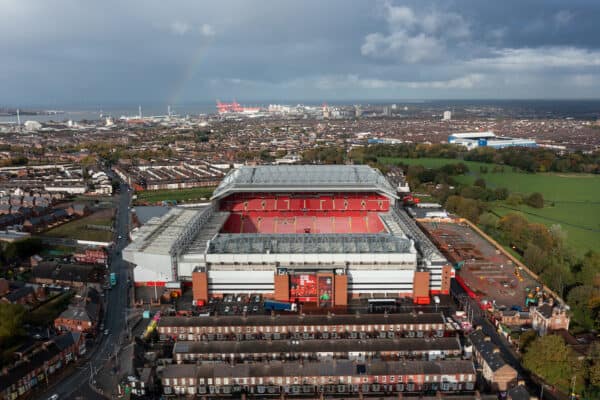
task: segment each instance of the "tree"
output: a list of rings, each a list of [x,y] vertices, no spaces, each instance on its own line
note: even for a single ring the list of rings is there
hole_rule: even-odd
[[[545,225],[536,223],[529,223],[528,228],[529,240],[536,245],[543,251],[549,253],[554,249],[556,243],[549,230]]]
[[[498,222],[498,218],[494,215],[488,212],[484,212],[479,218],[479,222],[481,226],[482,225],[486,231],[495,230],[497,227]]]
[[[521,353],[525,353],[528,349],[531,344],[538,338],[537,334],[535,330],[527,330],[520,335],[519,340],[519,350]]]
[[[509,194],[509,192],[507,188],[501,187],[503,188],[498,188],[494,190],[494,194],[496,199],[499,200],[505,200],[508,198]]]
[[[510,193],[507,198],[506,200],[507,204],[511,205],[512,206],[517,206],[521,204],[522,204],[523,200],[521,195],[517,193]]]
[[[600,342],[597,341],[592,344],[590,352],[589,380],[591,385],[600,388]]]
[[[527,220],[521,215],[517,213],[509,213],[501,218],[499,221],[499,228],[503,233],[507,241],[522,250],[526,248],[529,241],[528,228],[529,225]]]
[[[585,254],[581,264],[581,267],[577,275],[577,282],[584,284],[592,284],[595,282],[600,280],[600,253],[594,251],[590,251]]]
[[[523,258],[526,265],[533,271],[538,274],[543,270],[546,265],[548,258],[548,254],[545,252],[538,246],[530,242],[524,252]]]
[[[537,208],[543,208],[544,204],[544,200],[542,194],[538,192],[535,192],[531,194],[526,198],[526,204],[532,207]]]
[[[557,292],[559,296],[563,297],[565,293],[565,288],[570,284],[572,284],[573,278],[568,264],[567,264],[561,259],[554,257],[552,257],[547,260],[546,265],[541,275],[543,281],[552,289]]]
[[[42,251],[43,249],[43,244],[42,240],[38,238],[32,237],[33,238],[28,238],[7,244],[4,253],[6,259],[9,260],[20,259],[24,259]]]
[[[474,223],[478,223],[479,216],[483,210],[478,201],[472,199],[466,198],[459,196],[449,196],[445,204],[445,208],[460,215],[461,216],[468,219]]]
[[[482,188],[486,188],[486,183],[484,179],[482,178],[477,178],[474,183],[474,186],[478,186]]]
[[[556,385],[564,390],[569,388],[573,376],[575,376],[577,385],[576,390],[580,391],[583,389],[585,376],[585,364],[577,358],[573,352],[564,342],[561,336],[553,335],[547,335],[536,339],[530,344],[523,358],[523,365],[528,369],[545,379],[548,383]]]
[[[573,312],[573,319],[579,326],[588,331],[594,329],[597,315],[597,313],[593,308],[591,302],[593,298],[598,296],[597,289],[590,285],[582,285],[571,289],[567,297],[567,301]]]
[[[0,346],[7,346],[14,341],[14,339],[23,333],[22,324],[25,313],[25,309],[21,304],[0,303]]]
[[[208,142],[209,140],[210,130],[196,130],[194,133],[194,140],[197,142]]]

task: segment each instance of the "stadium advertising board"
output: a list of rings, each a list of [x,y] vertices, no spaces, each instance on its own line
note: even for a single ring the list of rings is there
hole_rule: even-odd
[[[294,301],[307,302],[317,302],[317,278],[315,274],[296,274],[290,276],[290,300]]]
[[[317,280],[318,284],[318,294],[319,298],[318,301],[320,307],[332,307],[333,303],[333,281],[332,276],[328,275],[319,275]]]

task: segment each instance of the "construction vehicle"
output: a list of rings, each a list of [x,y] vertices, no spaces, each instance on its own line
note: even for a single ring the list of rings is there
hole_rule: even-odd
[[[523,282],[524,278],[522,276],[520,271],[518,267],[515,267],[514,273],[517,278],[520,282]]]
[[[420,203],[420,199],[409,194],[409,195],[404,196],[402,199],[404,205],[407,206],[418,204]]]
[[[525,307],[529,307],[531,305],[537,305],[538,301],[538,300],[534,292],[530,291],[527,296],[525,302]]]
[[[268,311],[296,311],[297,309],[297,304],[288,302],[275,301],[271,300],[266,300],[264,303],[264,309]]]
[[[160,320],[161,316],[161,312],[159,310],[154,316],[148,325],[146,329],[142,335],[142,339],[146,340],[156,329]]]

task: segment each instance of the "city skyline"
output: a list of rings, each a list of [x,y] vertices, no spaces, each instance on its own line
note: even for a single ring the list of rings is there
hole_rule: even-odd
[[[84,4],[66,1],[51,5],[36,1],[25,3],[3,0],[0,18],[0,47],[5,61],[0,65],[1,105],[35,104],[46,105],[150,102],[171,104],[233,99],[300,99],[342,101],[354,100],[453,99],[573,99],[596,98],[600,84],[600,45],[594,24],[600,15],[600,5],[591,1],[560,2],[550,1],[515,2],[510,6],[460,0],[450,2],[372,1],[288,2],[181,2],[167,5],[156,2]]]

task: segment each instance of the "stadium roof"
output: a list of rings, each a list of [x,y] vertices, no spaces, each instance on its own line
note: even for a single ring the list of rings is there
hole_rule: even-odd
[[[351,339],[317,340],[304,340],[293,346],[287,341],[279,340],[209,341],[177,341],[173,348],[173,354],[229,354],[284,353],[292,352],[299,353],[334,352],[362,352],[393,351],[398,352],[461,351],[461,346],[457,337],[432,338],[434,339],[424,338],[376,339],[357,340]]]
[[[384,194],[391,198],[397,198],[395,190],[380,171],[365,165],[271,165],[267,166],[245,166],[231,171],[214,191],[212,199],[219,199],[235,192],[247,192],[266,191],[279,192],[302,191],[372,191]]]
[[[413,243],[408,239],[387,234],[219,234],[211,240],[208,249],[208,253],[219,254],[304,254],[309,253],[313,254],[320,253],[409,253]]]
[[[170,255],[179,238],[190,226],[194,219],[200,212],[196,209],[187,209],[174,207],[170,209],[168,213],[159,218],[152,218],[138,230],[135,234],[134,240],[125,249],[124,254],[136,251],[157,254]]]

